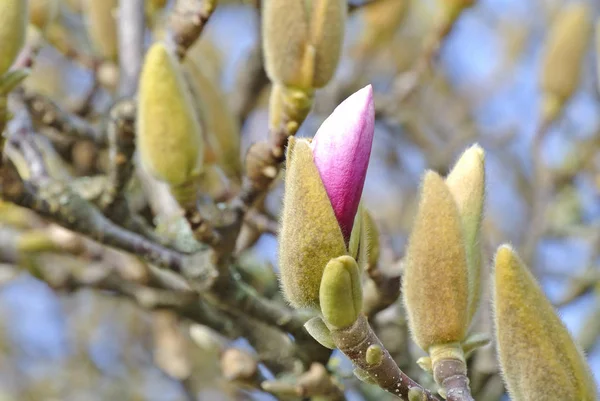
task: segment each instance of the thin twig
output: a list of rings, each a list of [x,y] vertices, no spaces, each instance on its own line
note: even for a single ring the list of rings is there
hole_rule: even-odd
[[[216,7],[217,0],[177,0],[173,9],[169,25],[171,37],[176,47],[175,51],[180,59],[184,59],[188,50],[195,42],[199,37],[213,12]]]

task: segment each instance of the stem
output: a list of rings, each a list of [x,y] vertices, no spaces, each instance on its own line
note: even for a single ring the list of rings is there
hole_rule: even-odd
[[[402,372],[383,345],[374,332],[365,317],[361,315],[353,325],[344,329],[335,329],[331,330],[332,338],[338,349],[342,352],[358,367],[369,374],[370,378],[381,388],[407,401],[409,392],[413,387],[422,390],[426,401],[440,401],[437,397]],[[371,346],[378,346],[382,351],[382,357],[378,364],[369,364],[366,359],[367,351]]]
[[[200,36],[208,20],[216,7],[217,0],[177,0],[173,10],[170,22],[170,28],[173,41],[176,47],[176,53],[180,59],[184,59],[188,50]]]
[[[449,358],[447,359],[441,359],[434,364],[433,369],[434,377],[437,383],[439,383],[446,395],[446,401],[474,401],[474,398],[472,397],[467,376],[467,367],[464,361]]]

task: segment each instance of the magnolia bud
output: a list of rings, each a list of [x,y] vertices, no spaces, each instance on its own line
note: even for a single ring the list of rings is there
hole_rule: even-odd
[[[494,313],[499,361],[503,372],[504,379],[512,399],[522,401],[545,400],[553,399],[557,400],[590,401],[597,400],[597,392],[594,380],[585,359],[531,273],[510,247],[505,245],[498,249],[495,260]]]
[[[156,43],[148,50],[140,77],[139,92],[139,107],[137,125],[137,146],[143,166],[155,177],[168,183],[172,189],[179,188],[189,188],[199,175],[203,161],[204,148],[201,128],[192,105],[191,96],[187,90],[178,62],[162,43]]]
[[[461,219],[463,228],[469,276],[469,320],[470,322],[479,305],[481,281],[481,262],[482,252],[480,244],[480,234],[485,192],[485,181],[484,150],[478,145],[473,145],[462,154],[446,179],[447,184],[457,204]]]
[[[185,66],[188,73],[187,77],[190,84],[191,91],[196,101],[196,108],[201,114],[202,121],[206,122],[206,140],[214,150],[216,161],[229,178],[237,178],[241,175],[240,138],[240,127],[235,117],[231,111],[223,94],[214,80],[209,78],[204,68],[193,59],[186,57]]]
[[[352,257],[346,255],[331,260],[326,266],[323,274],[319,292],[321,310],[325,323],[335,329],[342,329],[351,326],[356,320],[361,312],[362,304],[362,292],[360,272],[357,263]]]
[[[313,159],[312,149],[307,141],[291,138],[288,143],[284,201],[280,236],[279,261],[283,293],[291,304],[296,307],[319,307],[319,292],[323,271],[330,260],[347,253],[343,235]]]
[[[83,0],[87,27],[89,38],[99,54],[103,57],[110,60],[116,60],[118,53],[118,34],[116,16],[118,9],[119,0]]]
[[[347,4],[345,0],[309,0],[305,1],[291,0],[264,0],[263,5],[263,16],[262,21],[265,67],[268,75],[273,82],[302,89],[320,88],[327,84],[335,72],[340,56],[343,39],[347,9]]]
[[[363,225],[363,235],[365,247],[365,251],[367,260],[367,265],[370,267],[375,267],[378,263],[380,255],[380,251],[379,232],[376,224],[372,216],[367,209],[363,209],[362,217]]]
[[[413,339],[425,352],[432,346],[446,343],[463,341],[468,327],[468,270],[460,215],[455,201],[447,185],[437,173],[430,171],[424,175],[419,206],[406,252],[405,272],[402,281],[404,298]]]
[[[58,0],[29,0],[29,21],[40,29],[43,30],[56,18],[58,10]]]
[[[24,44],[27,30],[28,2],[23,0],[3,0],[0,4],[0,77],[10,68]]]
[[[567,5],[558,14],[550,29],[546,40],[542,65],[541,80],[541,89],[543,93],[543,101],[542,110],[544,122],[549,122],[557,117],[566,101],[570,98],[579,85],[582,63],[588,46],[591,33],[591,11],[586,3],[575,3]]]

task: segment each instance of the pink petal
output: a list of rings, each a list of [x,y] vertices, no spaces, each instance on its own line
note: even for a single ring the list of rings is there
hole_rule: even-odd
[[[317,167],[336,216],[346,240],[348,242],[360,200],[366,175],[371,151],[374,132],[374,108],[372,86],[368,85],[352,95],[339,105],[323,123],[315,135],[311,144],[315,163]]]

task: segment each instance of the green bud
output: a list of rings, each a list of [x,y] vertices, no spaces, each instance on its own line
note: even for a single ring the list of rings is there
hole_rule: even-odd
[[[193,198],[193,191],[193,183],[200,173],[203,162],[204,149],[201,128],[192,105],[192,101],[176,59],[161,43],[156,43],[148,50],[140,77],[139,92],[139,109],[137,119],[137,146],[142,164],[153,176],[168,183],[173,190],[181,189],[183,198]]]
[[[27,28],[28,6],[28,2],[23,0],[3,0],[0,4],[0,77],[11,67],[25,42]]]
[[[432,362],[431,357],[427,356],[423,357],[420,357],[416,362],[419,367],[424,371],[431,374],[433,371]]]
[[[83,0],[84,13],[87,27],[88,35],[97,52],[106,59],[111,60],[116,60],[118,55],[118,34],[116,17],[118,9],[119,0]]]
[[[597,392],[595,382],[583,356],[532,274],[509,246],[505,245],[498,249],[495,259],[495,278],[493,303],[495,311],[494,316],[499,360],[507,387],[512,399],[520,401],[547,400],[557,400],[590,401],[597,400]]]
[[[428,397],[424,390],[418,387],[414,387],[409,390],[408,395],[408,400],[411,401],[427,401]]]
[[[430,171],[424,175],[420,202],[406,252],[404,276],[402,282],[404,299],[413,340],[424,350],[428,351],[431,346],[453,342],[459,342],[464,339],[468,326],[468,272],[461,220],[455,200],[445,182],[437,173]]]
[[[324,320],[329,325],[336,329],[342,329],[348,327],[353,324],[361,313],[362,305],[362,292],[360,272],[356,261],[347,254],[331,260],[326,266],[323,275],[320,287],[320,305]]]
[[[294,134],[300,125],[305,119],[309,112],[312,106],[314,98],[314,94],[312,90],[302,90],[289,88],[276,83],[272,87],[269,102],[269,119],[270,129],[274,131],[281,129],[282,125],[290,122],[295,123],[295,129],[288,129],[289,134]]]
[[[383,359],[383,352],[382,347],[376,344],[373,344],[368,347],[366,352],[365,359],[368,365],[373,366],[375,366],[380,365]]]
[[[327,84],[335,72],[340,56],[344,33],[347,8],[346,0],[264,0],[263,5],[262,27],[263,33],[263,44],[266,70],[269,77],[273,82],[286,86],[304,89],[320,88]]]
[[[561,111],[564,104],[572,95],[579,85],[583,59],[587,51],[592,30],[591,23],[592,12],[586,3],[580,2],[566,5],[557,15],[550,28],[546,40],[542,64],[541,79],[541,87],[543,94],[543,101],[542,110],[544,122],[549,122],[555,119]]]
[[[292,305],[299,308],[304,307],[318,308],[321,280],[325,267],[331,259],[347,254],[344,238],[318,171],[313,159],[312,151],[307,141],[291,137],[288,142],[286,165],[285,191],[280,233],[279,262],[282,288],[285,296]]]
[[[469,299],[468,314],[470,323],[478,307],[481,293],[481,261],[482,257],[481,240],[481,225],[485,194],[485,155],[483,149],[477,144],[472,146],[462,154],[446,179],[447,184],[457,204],[462,223],[468,267],[469,291]]]
[[[336,348],[335,344],[332,339],[330,331],[326,325],[323,321],[322,318],[317,316],[312,318],[305,323],[304,327],[311,336],[318,342],[325,347],[329,349],[334,349]]]
[[[361,202],[357,211],[352,230],[350,237],[348,249],[349,249],[349,253],[355,260],[359,260],[359,252],[361,244],[364,231],[362,222],[363,220],[363,207]],[[361,264],[358,265],[362,268]]]
[[[372,216],[366,208],[364,208],[362,214],[363,227],[366,258],[369,267],[375,267],[378,263],[380,255],[380,251],[379,232],[376,224]]]

